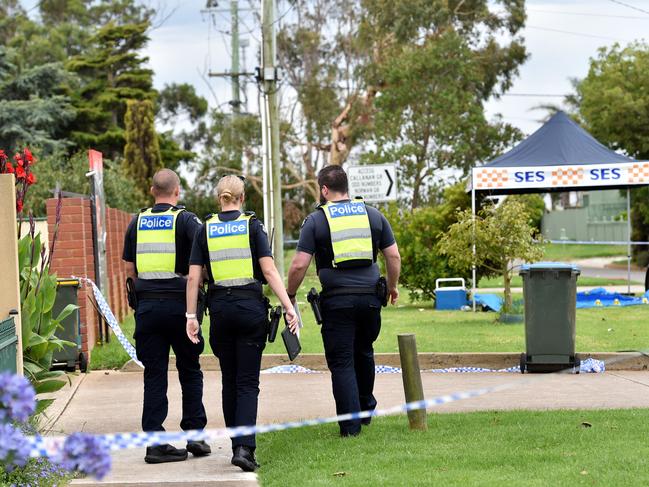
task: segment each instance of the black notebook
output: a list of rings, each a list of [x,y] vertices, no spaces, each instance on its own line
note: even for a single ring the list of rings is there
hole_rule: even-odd
[[[301,350],[301,347],[298,336],[294,334],[290,331],[288,327],[285,327],[281,334],[282,338],[290,360],[293,361],[299,354]]]

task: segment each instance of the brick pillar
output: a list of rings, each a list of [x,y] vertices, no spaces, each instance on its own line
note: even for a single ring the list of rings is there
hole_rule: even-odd
[[[51,269],[60,278],[68,278],[72,276],[87,277],[95,281],[91,216],[90,209],[90,202],[82,198],[70,198],[62,200],[62,209],[57,240],[52,258]],[[81,328],[81,337],[82,351],[90,354],[96,341],[97,331],[97,318],[94,309],[88,300],[88,296],[91,292],[87,285],[79,289],[78,297]],[[51,246],[55,231],[57,199],[49,199],[47,203],[48,231]]]

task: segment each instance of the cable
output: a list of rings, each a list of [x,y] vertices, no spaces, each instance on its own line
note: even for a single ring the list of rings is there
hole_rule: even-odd
[[[271,25],[274,25],[280,22],[295,6],[297,2],[292,3],[289,1],[290,6],[289,7],[286,11],[275,20]]]
[[[616,41],[623,42],[630,42],[629,40],[617,38],[602,36],[576,32],[550,28],[540,27],[528,25],[527,24],[526,28],[534,29],[544,31],[554,32],[572,35],[584,37],[600,39]]]
[[[563,98],[570,95],[562,94],[545,94],[525,93],[505,93],[499,96],[523,97],[558,97]]]
[[[641,12],[649,15],[649,11],[641,9],[641,8],[625,3],[619,0],[608,0],[613,3]]]
[[[603,14],[584,12],[572,12],[560,11],[529,8],[528,11],[533,12],[545,13],[565,15],[582,16],[587,16],[609,18],[631,19],[638,20],[648,20],[648,17],[618,15]]]

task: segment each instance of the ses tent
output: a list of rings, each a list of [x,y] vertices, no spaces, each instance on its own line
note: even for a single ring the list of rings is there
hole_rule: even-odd
[[[531,193],[544,193],[558,191],[586,191],[606,189],[627,189],[627,216],[630,212],[629,187],[649,185],[649,161],[638,161],[612,151],[599,142],[563,112],[557,112],[540,128],[509,151],[485,165],[473,168],[471,181],[472,207],[474,216],[476,209],[476,191],[496,195]],[[628,269],[630,282],[630,237],[631,233],[630,218],[627,217],[627,227]],[[475,284],[476,273],[473,268],[473,292],[475,293]]]

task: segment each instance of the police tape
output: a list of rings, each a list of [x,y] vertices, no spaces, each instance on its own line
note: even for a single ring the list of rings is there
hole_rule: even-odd
[[[113,331],[117,339],[134,362],[141,367],[144,368],[143,364],[137,357],[136,350],[124,334],[120,326],[109,305],[100,290],[92,280],[86,277],[79,277],[71,276],[74,278],[84,282],[91,286],[95,300],[104,318]]]
[[[454,393],[407,403],[388,408],[349,413],[322,418],[271,424],[214,429],[194,430],[175,432],[158,431],[154,432],[136,432],[101,434],[94,435],[111,450],[122,450],[169,443],[206,440],[207,441],[222,438],[232,438],[269,433],[310,426],[314,426],[338,422],[399,414],[422,409],[428,409],[446,404],[478,397],[488,394],[505,390],[513,387],[521,381],[507,383],[490,387]],[[42,436],[38,435],[27,438],[30,444],[30,457],[53,457],[61,450],[65,441],[65,436]]]

